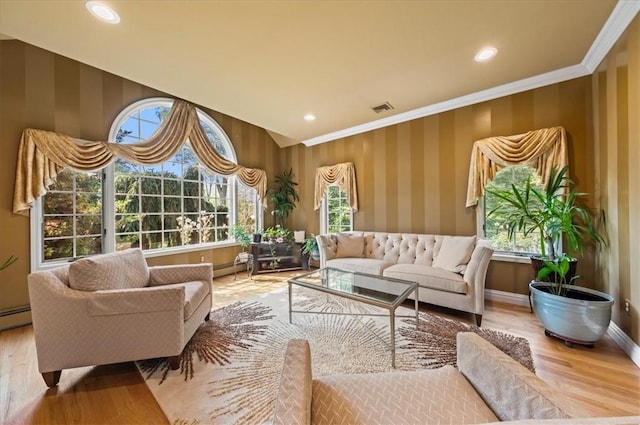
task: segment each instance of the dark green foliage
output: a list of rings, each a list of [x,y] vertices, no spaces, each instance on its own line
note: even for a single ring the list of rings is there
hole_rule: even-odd
[[[268,197],[274,203],[274,208],[272,213],[274,216],[274,223],[279,224],[284,228],[284,219],[292,212],[295,207],[295,203],[300,200],[296,190],[297,182],[293,181],[293,172],[291,168],[288,172],[284,172],[276,176],[274,182],[274,186],[270,191]]]

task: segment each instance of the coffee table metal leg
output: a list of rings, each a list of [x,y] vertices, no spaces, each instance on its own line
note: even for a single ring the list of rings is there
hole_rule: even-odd
[[[289,323],[292,323],[292,311],[291,313],[292,307],[292,285],[289,281],[288,286],[288,293],[289,311]]]
[[[395,370],[395,312],[394,310],[390,310],[390,323],[391,345],[391,365]]]
[[[419,286],[416,286],[415,293],[415,304],[416,324],[416,329],[418,328],[419,312]]]

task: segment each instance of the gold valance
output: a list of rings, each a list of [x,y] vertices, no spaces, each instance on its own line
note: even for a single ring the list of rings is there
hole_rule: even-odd
[[[483,196],[485,187],[495,176],[500,169],[507,166],[526,164],[536,169],[545,186],[548,181],[550,172],[554,168],[558,170],[568,164],[566,133],[563,127],[559,126],[531,131],[524,134],[502,137],[492,137],[476,141],[473,146],[470,164],[466,206],[471,207],[477,205],[478,199]]]
[[[182,100],[175,100],[169,114],[155,133],[144,142],[135,144],[121,144],[104,141],[88,141],[53,132],[34,129],[25,129],[22,135],[18,153],[14,192],[13,213],[27,215],[34,201],[46,193],[48,188],[62,169],[68,167],[76,170],[87,171],[97,170],[105,167],[118,157],[140,165],[150,165],[162,163],[172,157],[188,139],[195,154],[201,163],[213,171],[222,175],[235,175],[246,185],[256,189],[264,203],[267,189],[267,176],[264,170],[246,167],[230,162],[215,151],[199,121],[196,109],[193,105]]]
[[[341,163],[330,166],[326,166],[317,168],[315,179],[315,190],[314,209],[317,210],[319,209],[327,187],[332,184],[337,184],[346,194],[349,204],[354,211],[358,211],[357,191],[355,175],[355,167],[353,163],[348,162],[346,163]]]

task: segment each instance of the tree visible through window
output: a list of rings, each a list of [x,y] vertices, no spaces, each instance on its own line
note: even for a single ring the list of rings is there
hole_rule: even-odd
[[[351,206],[350,206],[345,192],[336,185],[332,185],[327,188],[325,196],[326,218],[326,226],[327,232],[332,233],[346,231],[351,231],[353,228],[352,220],[353,216]]]
[[[540,234],[530,234],[526,236],[521,233],[516,233],[514,240],[509,239],[507,224],[502,223],[498,217],[488,215],[494,208],[508,209],[509,205],[504,200],[485,192],[484,203],[484,236],[491,241],[493,247],[496,251],[537,254],[540,250]],[[517,187],[524,187],[528,179],[530,179],[531,185],[537,187],[542,188],[542,181],[535,169],[525,165],[505,167],[497,173],[493,181],[486,186],[486,189],[503,190],[510,190],[513,184]]]
[[[102,179],[103,172],[82,173],[66,169],[62,171],[43,199],[41,208],[42,226],[34,240],[39,240],[42,261],[53,261],[135,247],[146,249],[163,249],[219,242],[229,240],[229,228],[235,221],[251,233],[259,224],[259,199],[255,189],[244,186],[234,177],[218,175],[201,164],[187,141],[175,155],[162,164],[144,166],[116,159],[106,179]],[[139,102],[126,109],[114,122],[111,133],[116,143],[133,144],[142,142],[154,134],[169,113],[172,103],[171,99],[148,99]],[[214,149],[225,158],[235,163],[233,147],[221,128],[209,117],[198,110],[200,122]],[[102,200],[104,192],[109,199]]]

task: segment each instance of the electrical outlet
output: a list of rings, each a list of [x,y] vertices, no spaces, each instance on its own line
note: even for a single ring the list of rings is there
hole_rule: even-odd
[[[626,299],[625,300],[625,305],[624,303],[625,312],[629,314],[630,314],[631,307],[631,303],[630,300]]]
[[[203,256],[201,256],[200,259],[201,262],[204,262],[205,261],[205,257]]]

